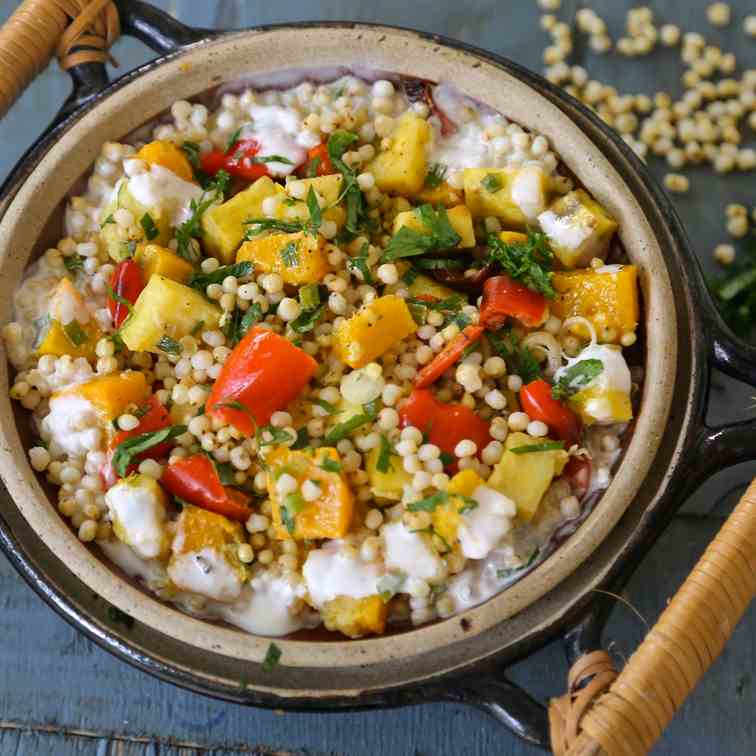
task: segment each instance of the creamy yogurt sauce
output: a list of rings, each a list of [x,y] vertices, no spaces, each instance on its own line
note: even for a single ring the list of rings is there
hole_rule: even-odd
[[[185,181],[169,170],[160,165],[152,165],[149,170],[131,177],[128,181],[128,187],[129,191],[136,201],[145,207],[154,207],[163,209],[170,215],[172,225],[176,226],[188,219],[192,200],[198,201],[204,192],[198,185]],[[120,188],[116,185],[115,192]]]

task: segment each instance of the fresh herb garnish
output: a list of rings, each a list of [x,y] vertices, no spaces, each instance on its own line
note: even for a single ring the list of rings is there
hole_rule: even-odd
[[[175,235],[177,246],[176,253],[181,257],[192,263],[198,262],[199,255],[192,240],[201,238],[203,234],[201,223],[202,216],[215,202],[222,202],[230,187],[231,176],[225,171],[219,170],[212,181],[205,190],[199,200],[192,199],[190,203],[190,217],[176,228]]]
[[[168,354],[179,355],[182,351],[180,343],[176,340],[164,334],[157,343],[157,348]]]
[[[414,268],[421,270],[461,270],[467,267],[466,263],[462,260],[450,258],[420,257],[413,261]]]
[[[300,260],[297,248],[297,244],[294,242],[290,242],[281,250],[280,255],[282,262],[287,268],[298,267],[300,263]]]
[[[251,275],[254,271],[254,264],[249,261],[243,261],[237,263],[218,267],[215,271],[206,274],[200,273],[196,273],[191,276],[188,285],[204,293],[207,287],[212,284],[221,284],[226,277],[231,276],[238,278],[243,278]]]
[[[331,458],[327,455],[323,455],[325,456],[320,460],[319,467],[325,471],[330,472],[336,473],[340,473],[342,470],[341,464],[337,461]]]
[[[294,534],[296,525],[295,519],[296,515],[304,508],[305,504],[302,494],[298,492],[294,492],[286,495],[281,503],[280,509],[281,519],[287,530],[290,534]]]
[[[373,422],[377,415],[378,410],[377,405],[377,400],[375,400],[363,406],[363,412],[353,416],[344,422],[338,424],[327,433],[323,443],[328,446],[334,445],[339,441],[351,435],[356,429],[369,422]]]
[[[222,463],[214,461],[215,467],[217,471],[221,484],[225,486],[236,486],[235,469],[229,462]]]
[[[447,166],[440,163],[432,163],[424,180],[424,187],[432,189],[439,187],[444,182],[447,171]]]
[[[451,225],[445,208],[441,206],[435,210],[430,204],[425,204],[416,208],[414,212],[425,227],[428,233],[423,233],[403,225],[392,238],[384,251],[383,261],[391,261],[402,258],[416,256],[435,251],[439,251],[455,247],[460,242],[460,237]]]
[[[409,531],[413,533],[418,533],[430,535],[432,537],[438,538],[441,543],[442,543],[446,550],[444,553],[451,551],[452,549],[451,545],[437,532],[432,525],[426,528],[413,530]]]
[[[101,228],[107,225],[111,224],[115,224],[116,222],[112,213],[105,217],[105,219],[100,223]]]
[[[394,467],[391,461],[391,457],[397,453],[385,435],[380,435],[380,444],[378,460],[377,459],[376,467],[379,472],[386,473],[390,471],[394,472]]]
[[[320,292],[318,284],[312,283],[300,287],[298,295],[300,306],[305,310],[311,310],[320,305]]]
[[[304,230],[312,236],[317,237],[318,231],[322,224],[322,212],[318,202],[317,197],[312,185],[310,185],[306,199],[306,203],[309,213],[309,221],[304,225]]]
[[[539,554],[539,549],[535,549],[525,563],[518,567],[505,569],[499,569],[496,574],[499,579],[507,578],[528,568],[535,562]]]
[[[342,197],[346,207],[347,216],[344,229],[353,234],[357,233],[360,225],[364,220],[364,206],[362,193],[357,182],[357,177],[355,171],[343,161],[343,155],[352,144],[358,140],[358,135],[345,131],[336,131],[330,137],[327,144],[328,155],[334,168],[342,174],[343,182]]]
[[[129,258],[133,257],[136,251],[137,244],[135,240],[129,240],[127,241],[122,241],[120,244],[120,249],[122,254],[124,258]]]
[[[416,512],[420,511],[433,512],[438,506],[447,502],[449,498],[449,494],[444,491],[440,491],[428,497],[418,500],[407,505],[407,510],[411,512]]]
[[[359,271],[364,282],[369,285],[373,285],[374,280],[368,264],[369,244],[366,240],[363,244],[358,254],[354,257],[347,260],[347,266],[354,271]]]
[[[253,325],[259,322],[263,319],[263,314],[261,305],[256,302],[251,304],[245,312],[241,319],[237,334],[237,341],[244,337]]]
[[[195,142],[188,141],[182,143],[180,146],[181,150],[184,152],[192,167],[196,172],[200,167],[200,150],[199,145]]]
[[[332,415],[338,413],[338,408],[334,404],[330,403],[325,400],[321,399],[315,399],[312,403],[318,406],[325,411],[328,415]]]
[[[598,359],[586,359],[581,360],[566,368],[559,379],[552,388],[552,398],[559,400],[563,400],[569,398],[578,392],[589,383],[603,371],[603,362]]]
[[[243,126],[240,126],[230,135],[226,143],[224,152],[228,153],[232,150],[235,145],[239,140],[239,139]]]
[[[318,154],[309,161],[306,170],[306,174],[308,178],[313,178],[317,177],[318,169],[321,163],[321,158]]]
[[[463,504],[458,510],[458,514],[464,514],[475,509],[479,507],[479,502],[471,497],[460,494],[455,494],[456,497],[462,500]]]
[[[295,320],[290,323],[292,329],[298,333],[304,333],[313,329],[315,325],[322,315],[326,305],[321,305],[316,308],[311,310],[304,310]]]
[[[517,455],[529,453],[535,453],[556,450],[562,450],[564,447],[564,441],[552,441],[550,440],[538,443],[525,445],[509,449],[510,452]]]
[[[290,444],[296,440],[294,436],[289,432],[283,429],[270,425],[259,427],[256,432],[256,440],[259,447],[278,444],[286,445]],[[270,440],[265,439],[268,434],[270,436]]]
[[[492,346],[506,362],[510,374],[519,376],[525,385],[541,377],[541,368],[536,358],[526,347],[522,347],[511,330],[503,329],[497,333],[487,332],[487,338]]]
[[[153,447],[166,442],[181,435],[187,431],[187,425],[174,425],[152,432],[143,433],[126,439],[116,447],[112,460],[112,465],[119,477],[125,477],[128,468],[135,457]]]
[[[489,261],[498,263],[507,274],[527,287],[552,300],[556,295],[552,282],[551,266],[553,258],[553,254],[548,244],[545,234],[529,230],[526,242],[506,243],[494,234],[488,236]]]
[[[191,331],[189,335],[195,336],[199,334],[205,326],[205,320],[201,320],[196,322]]]
[[[481,185],[487,192],[492,193],[498,192],[502,187],[502,183],[501,179],[497,174],[489,173],[481,180]]]
[[[402,280],[407,286],[411,286],[420,274],[416,266],[413,263],[406,271],[402,276]],[[415,259],[414,263],[418,262]]]
[[[274,643],[270,643],[263,661],[262,667],[265,672],[270,672],[279,664],[282,654],[281,649]]]
[[[305,426],[297,430],[297,438],[290,448],[296,450],[300,450],[309,447],[312,441],[306,426]]]
[[[76,320],[72,320],[72,321],[63,326],[64,333],[70,342],[75,346],[79,346],[86,342],[89,338],[87,334],[81,326]]]
[[[401,574],[388,574],[383,576],[376,584],[376,589],[383,603],[388,603],[395,594],[399,593],[406,579],[406,575]]]
[[[77,252],[72,255],[63,257],[63,262],[66,269],[73,274],[84,269],[84,260]]]
[[[117,303],[125,307],[130,315],[133,311],[133,306],[131,302],[121,295],[115,292],[110,285],[106,282],[104,285],[109,298],[113,300]]]
[[[444,467],[448,467],[455,462],[455,457],[451,454],[447,452],[442,451],[439,457]]]
[[[152,217],[149,213],[145,213],[140,220],[140,224],[145,234],[146,240],[151,241],[160,235],[160,233],[156,226]]]
[[[214,411],[220,408],[228,408],[243,412],[248,414],[248,409],[240,402],[236,400],[231,400],[229,401],[217,403],[213,405],[213,411]]]
[[[117,354],[121,353],[124,350],[125,346],[121,336],[119,332],[115,330],[115,332],[106,337],[114,344],[114,353]]]
[[[266,231],[278,231],[286,233],[296,233],[303,230],[304,224],[300,221],[283,221],[271,218],[252,218],[244,221],[243,224],[250,226],[245,233],[244,240],[249,240]]]

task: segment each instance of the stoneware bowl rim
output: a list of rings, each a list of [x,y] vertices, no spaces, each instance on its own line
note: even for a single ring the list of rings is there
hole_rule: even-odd
[[[174,100],[194,96],[224,81],[233,81],[252,71],[256,74],[294,68],[348,65],[357,59],[365,67],[455,83],[460,90],[496,108],[515,121],[543,133],[580,180],[619,220],[622,239],[632,260],[641,265],[647,347],[644,392],[635,432],[612,484],[581,529],[540,567],[502,594],[456,617],[398,635],[345,642],[309,642],[274,639],[283,651],[282,662],[287,670],[364,669],[364,680],[355,672],[354,682],[329,690],[329,696],[350,698],[375,684],[368,671],[397,661],[408,670],[397,674],[396,684],[419,681],[433,674],[461,668],[482,658],[471,640],[495,628],[506,643],[505,620],[521,613],[551,592],[595,551],[623,515],[646,476],[664,432],[677,375],[677,323],[673,293],[659,240],[625,181],[597,145],[552,102],[511,73],[496,59],[416,32],[361,24],[281,25],[225,35],[166,58],[160,65],[148,65],[140,74],[112,92],[65,130],[27,178],[0,219],[0,268],[7,291],[13,291],[40,232],[29,217],[48,218],[73,183],[90,167],[103,141],[117,139],[166,109]],[[110,604],[139,622],[200,653],[217,654],[258,667],[272,641],[182,615],[115,576],[114,572],[81,544],[49,503],[30,468],[15,426],[7,393],[8,373],[2,358],[0,452],[0,475],[26,522],[75,575]],[[288,688],[285,675],[257,679],[250,686],[264,694],[301,699],[322,696],[318,683]],[[2,321],[9,319],[9,298],[0,303]]]

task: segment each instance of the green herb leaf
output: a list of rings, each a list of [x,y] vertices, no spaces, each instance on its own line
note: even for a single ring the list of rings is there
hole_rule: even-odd
[[[229,462],[221,463],[213,460],[216,469],[218,473],[218,476],[222,485],[227,486],[236,486],[235,469]]]
[[[557,382],[552,388],[552,398],[559,400],[568,399],[579,391],[588,384],[602,372],[604,367],[602,361],[598,359],[585,359],[577,362],[565,369]]]
[[[274,155],[260,156],[249,156],[245,159],[251,164],[257,164],[278,163],[286,165],[294,165],[294,163],[289,159],[283,156],[272,154]]]
[[[347,259],[347,266],[352,270],[360,271],[363,280],[367,285],[374,285],[374,280],[368,264],[369,242],[364,242],[357,256]]]
[[[444,182],[447,171],[447,166],[440,163],[432,163],[424,180],[424,185],[426,188],[433,189],[439,187]]]
[[[309,161],[307,167],[306,172],[307,178],[313,178],[317,177],[318,172],[318,168],[321,163],[321,158],[318,154]]]
[[[475,509],[479,507],[479,502],[475,499],[471,497],[460,494],[455,494],[455,497],[463,501],[463,506],[457,510],[459,514],[464,514]]]
[[[196,273],[191,276],[188,285],[204,293],[207,287],[212,284],[221,284],[227,276],[232,276],[238,278],[244,278],[252,275],[254,271],[254,264],[249,261],[244,261],[234,264],[221,266],[211,273]]]
[[[525,563],[518,567],[506,569],[500,569],[496,572],[497,578],[502,579],[510,577],[515,574],[523,571],[532,565],[536,560],[539,554],[539,549],[535,549]]]
[[[239,329],[239,340],[245,336],[252,326],[259,322],[263,319],[263,314],[262,309],[259,303],[256,302],[251,304],[242,317]]]
[[[423,529],[410,530],[410,532],[414,533],[418,533],[427,534],[440,540],[444,546],[446,550],[444,553],[446,553],[452,550],[451,545],[437,532],[435,530],[432,525],[428,527]]]
[[[205,320],[200,320],[194,325],[189,335],[195,336],[199,334],[205,326]]]
[[[394,472],[394,467],[391,461],[392,455],[396,455],[396,452],[392,445],[386,436],[382,434],[380,438],[380,449],[376,467],[379,472],[386,473],[390,471]]]
[[[84,269],[84,259],[79,254],[75,253],[72,255],[63,257],[63,262],[66,269],[73,274]]]
[[[126,439],[116,447],[112,460],[112,465],[119,477],[124,477],[134,458],[153,447],[166,442],[181,435],[187,431],[187,425],[174,425],[152,432],[143,433]]]
[[[363,412],[350,418],[344,422],[338,424],[327,433],[323,442],[327,446],[333,446],[339,441],[349,436],[358,428],[367,423],[374,421],[377,415],[377,400],[363,406]]]
[[[63,327],[64,332],[69,341],[75,346],[79,346],[86,342],[89,338],[87,334],[76,320],[73,320]]]
[[[537,360],[527,348],[520,346],[512,331],[507,329],[503,329],[497,333],[488,332],[487,337],[491,345],[506,362],[510,375],[517,375],[522,378],[523,383],[527,384],[541,377],[541,368]]]
[[[256,439],[259,447],[279,444],[284,445],[288,445],[292,443],[297,439],[289,432],[280,428],[270,425],[258,427],[256,434]],[[270,440],[265,439],[266,434],[271,436]]]
[[[489,173],[481,180],[481,185],[487,192],[492,193],[498,192],[502,187],[502,183],[500,177],[494,173]]]
[[[125,345],[119,332],[116,331],[107,337],[114,345],[114,353],[117,354],[121,353],[125,349]]]
[[[293,492],[285,496],[281,504],[280,511],[282,521],[289,533],[294,534],[296,526],[295,517],[305,506],[305,502],[301,493],[297,492]]]
[[[285,221],[269,218],[252,218],[244,221],[243,224],[250,226],[245,233],[245,240],[249,240],[266,231],[279,231],[285,233],[296,233],[303,230],[304,224],[300,221]]]
[[[455,247],[460,242],[460,237],[451,225],[445,207],[435,209],[428,203],[415,208],[415,213],[429,233],[422,233],[403,225],[393,237],[383,253],[383,260],[388,261],[425,254],[429,252],[445,250]]]
[[[401,574],[388,574],[383,576],[376,584],[376,589],[383,603],[388,603],[396,594],[400,592],[406,579],[406,575]]]
[[[322,399],[315,399],[312,403],[320,407],[330,415],[336,414],[338,412],[338,408],[334,405]]]
[[[444,467],[448,467],[455,462],[455,457],[451,454],[447,452],[442,451],[439,457]]]
[[[407,510],[411,512],[425,511],[429,512],[433,512],[438,506],[447,502],[449,498],[449,494],[444,491],[440,491],[432,496],[407,504]]]
[[[217,403],[213,405],[213,410],[216,410],[220,408],[230,408],[248,414],[248,409],[240,402],[236,400],[229,400],[231,401]]]
[[[342,470],[341,464],[327,455],[324,455],[319,464],[320,468],[327,472],[340,473]]]
[[[145,213],[140,220],[140,224],[145,234],[146,240],[151,241],[160,235],[160,233],[156,226],[152,217],[149,213]]]
[[[202,215],[216,202],[222,202],[230,187],[230,176],[226,171],[220,170],[215,176],[213,181],[203,193],[199,200],[192,199],[190,203],[190,217],[176,228],[175,233],[177,244],[176,254],[194,264],[199,261],[199,256],[191,239],[200,239],[204,233],[201,224]]]
[[[347,217],[344,229],[353,234],[357,233],[361,224],[365,222],[365,213],[362,193],[357,182],[357,177],[355,171],[343,161],[343,155],[351,145],[359,139],[356,134],[345,131],[336,131],[329,138],[327,145],[330,160],[336,170],[342,174],[343,180],[342,198],[346,207]]]
[[[317,197],[312,185],[310,185],[306,199],[306,203],[310,217],[306,225],[306,230],[311,236],[316,237],[319,230],[322,224],[322,212],[318,202]]]
[[[300,287],[298,294],[299,302],[303,310],[311,310],[319,306],[320,302],[320,292],[318,284],[312,283]]]
[[[284,265],[288,268],[298,267],[300,264],[300,260],[297,248],[297,244],[294,242],[289,242],[283,249],[280,254],[281,259]]]
[[[459,259],[447,258],[425,257],[420,257],[413,261],[414,267],[419,270],[461,270],[467,267],[465,261]],[[420,274],[416,272],[416,275]]]
[[[231,151],[239,139],[243,126],[236,129],[229,137],[226,143],[224,151],[227,153]]]
[[[552,282],[551,266],[553,258],[553,254],[548,244],[545,234],[529,230],[526,242],[506,243],[492,233],[488,238],[489,256],[488,261],[498,263],[507,274],[527,287],[552,300],[556,295]]]
[[[279,664],[282,654],[281,649],[274,643],[270,643],[263,661],[262,667],[265,672],[270,672]]]
[[[135,240],[130,240],[128,241],[124,241],[120,243],[120,249],[122,254],[124,258],[130,258],[134,256],[136,249],[137,244]]]
[[[402,276],[402,280],[407,286],[411,286],[420,274],[416,266],[412,264]],[[417,262],[416,259],[413,263]]]
[[[164,334],[157,343],[157,348],[166,353],[175,355],[179,355],[182,351],[180,343],[176,340]]]
[[[188,141],[183,143],[179,146],[185,154],[191,165],[194,170],[199,170],[200,166],[200,150],[199,145],[195,142]]]
[[[546,451],[559,450],[564,448],[564,441],[545,441],[538,443],[525,445],[509,449],[510,452],[517,455],[529,453],[545,452]]]
[[[324,312],[325,305],[321,305],[316,308],[311,310],[304,310],[295,320],[290,323],[292,329],[298,333],[304,333],[312,330]]]
[[[117,303],[122,305],[127,308],[128,313],[131,314],[133,311],[133,307],[132,303],[121,295],[116,293],[109,284],[105,281],[105,288],[109,298],[113,300]]]
[[[710,278],[707,283],[724,320],[736,334],[747,338],[752,334],[754,323],[756,323],[756,237],[752,236],[739,253],[735,262],[729,266],[724,274],[716,278]]]
[[[105,218],[100,224],[101,228],[107,225],[111,224],[115,224],[116,222],[112,213],[105,217]]]

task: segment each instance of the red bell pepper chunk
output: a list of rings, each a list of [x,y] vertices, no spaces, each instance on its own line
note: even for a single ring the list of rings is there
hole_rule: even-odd
[[[111,277],[110,286],[114,293],[133,305],[145,286],[144,275],[140,267],[134,260],[128,259],[118,264]],[[118,329],[129,314],[129,308],[123,303],[109,296],[107,304],[114,326]]]
[[[444,452],[453,456],[455,447],[461,440],[468,439],[474,441],[480,451],[490,442],[489,424],[474,411],[460,404],[445,404],[437,400],[430,390],[424,389],[415,389],[399,408],[400,419],[402,427],[415,426],[428,436],[429,443],[435,444]]]
[[[507,275],[502,274],[487,279],[484,284],[480,320],[481,324],[490,329],[497,329],[503,325],[507,317],[514,317],[528,327],[533,328],[540,326],[548,316],[548,304],[545,297],[515,281]]]
[[[569,446],[578,443],[580,437],[581,425],[578,416],[558,400],[552,398],[552,386],[541,378],[522,387],[519,397],[522,408],[532,420],[539,420],[546,424],[555,435]]]
[[[117,482],[118,477],[112,465],[112,457],[117,447],[127,439],[145,433],[158,431],[171,425],[170,418],[166,409],[159,401],[156,396],[152,395],[139,410],[144,413],[140,417],[139,426],[129,431],[120,431],[114,435],[107,445],[106,460],[101,470],[101,478],[108,489]],[[157,445],[138,455],[137,460],[149,459],[157,459],[167,456],[173,446],[173,442],[167,442]],[[137,465],[130,465],[126,474],[130,474],[136,470]]]
[[[232,425],[245,434],[252,435],[258,426],[267,424],[273,412],[283,409],[299,395],[310,380],[317,367],[317,363],[312,357],[285,338],[267,329],[258,326],[252,328],[239,343],[225,362],[205,405],[206,415],[217,417]]]
[[[316,177],[335,173],[336,172],[330,158],[329,152],[326,144],[323,143],[308,150],[306,161],[301,167],[299,173],[302,178],[310,177],[311,166],[316,165],[314,173]],[[317,161],[316,164],[312,161]]]
[[[260,148],[259,142],[254,139],[242,139],[234,142],[227,151],[213,150],[202,154],[200,158],[200,165],[203,171],[214,176],[219,170],[226,170],[230,175],[251,181],[269,174],[266,164],[255,160]]]
[[[443,373],[460,359],[467,348],[478,340],[485,329],[479,325],[469,325],[440,351],[430,363],[420,370],[414,383],[415,389],[423,389],[435,382]]]
[[[215,466],[207,455],[199,453],[188,457],[181,458],[170,464],[164,469],[160,482],[171,494],[189,503],[239,521],[246,521],[252,512],[249,504],[250,498],[241,491],[223,486]]]

